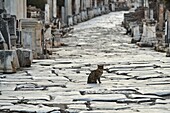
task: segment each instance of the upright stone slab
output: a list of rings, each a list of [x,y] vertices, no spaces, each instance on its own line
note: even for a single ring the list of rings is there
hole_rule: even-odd
[[[67,24],[68,26],[72,26],[73,24],[73,18],[75,17],[71,16],[66,17],[68,18],[68,23]]]
[[[110,5],[110,9],[111,11],[115,11],[115,3],[111,3]]]
[[[44,33],[44,43],[43,52],[45,56],[44,57],[46,56],[47,59],[48,55],[49,54],[53,54],[52,53],[52,47],[53,37],[51,32],[52,30],[51,25]],[[48,53],[48,54],[47,54],[47,53]]]
[[[17,54],[15,50],[0,50],[0,73],[15,73],[20,66],[19,65],[18,58]]]
[[[73,22],[75,26],[78,22],[78,20],[76,14],[74,17],[73,15]]]
[[[9,51],[11,48],[11,44],[10,35],[9,31],[8,22],[4,20],[0,17],[0,30],[2,34],[3,38],[4,36],[5,42],[7,44]]]
[[[132,43],[135,43],[140,41],[140,36],[139,25],[135,25],[132,30],[133,34]]]
[[[16,17],[15,16],[12,16],[4,18],[3,19],[8,22],[9,31],[11,43],[12,46],[16,46],[17,35],[16,34]]]
[[[8,48],[7,43],[6,45],[5,40],[0,30],[0,50],[7,50]]]
[[[0,30],[0,43],[4,43],[5,41],[5,40]]]
[[[4,5],[3,0],[0,0],[0,15],[4,10]]]
[[[21,42],[23,46],[24,49],[28,49],[32,50],[33,54],[33,58],[39,58],[40,54],[41,56],[43,52],[42,51],[42,43],[41,45],[42,39],[42,32],[43,28],[41,27],[43,27],[41,23],[38,21],[34,19],[22,19],[20,23],[21,25],[22,30],[21,33]]]

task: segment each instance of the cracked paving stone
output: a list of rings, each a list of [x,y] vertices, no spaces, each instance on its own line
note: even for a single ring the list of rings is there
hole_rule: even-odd
[[[84,105],[82,104],[75,104],[73,105],[74,104],[66,106],[69,108],[65,110],[71,112],[75,111],[73,112],[78,112],[86,110],[88,110],[88,109],[84,103]]]
[[[120,104],[108,102],[90,102],[88,106],[90,108],[88,109],[97,110],[116,110],[114,111],[118,110],[122,110],[129,109],[131,108],[127,105],[125,104]]]
[[[150,102],[155,102],[156,99],[144,98],[140,99],[120,99],[115,102],[120,103],[125,103],[129,104],[130,103],[134,103],[138,104]]]
[[[94,95],[85,95],[82,97],[76,98],[72,100],[75,101],[91,101],[106,102],[116,102],[118,100],[127,98],[124,96],[126,95],[120,94],[107,94],[99,95],[101,94],[96,94]]]
[[[145,98],[154,99],[158,99],[165,100],[165,99],[159,96],[153,95],[149,94],[151,95],[147,94],[149,95],[144,94],[146,95],[138,94],[131,94],[127,96],[129,97],[127,98],[134,99],[140,99]]]
[[[32,113],[36,113],[34,112],[39,113],[45,113],[54,111],[58,111],[58,113],[61,113],[59,112],[60,108],[56,107],[49,107],[42,105],[38,105],[34,106],[34,105],[20,104],[20,105],[6,106],[1,107],[0,110],[0,111],[4,111],[17,112],[21,112]]]
[[[92,90],[80,90],[80,94],[82,95],[93,94],[126,94],[124,95],[129,94],[142,94],[140,92],[135,89],[129,88],[117,88],[113,89],[102,89],[96,90],[90,89]]]
[[[38,86],[37,84],[30,83],[26,83],[24,84],[17,84],[16,89],[15,87],[15,91],[28,91],[41,90],[47,90],[47,87],[42,86]]]

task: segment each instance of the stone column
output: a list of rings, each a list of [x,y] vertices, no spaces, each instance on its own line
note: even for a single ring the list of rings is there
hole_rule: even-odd
[[[62,7],[61,11],[62,15],[61,14],[62,18],[62,24],[65,23],[65,7]]]
[[[65,23],[68,23],[68,16],[72,16],[72,0],[65,0]]]
[[[166,56],[169,57],[170,57],[170,45],[169,47],[170,39],[170,12],[169,11],[167,17],[168,15],[167,26],[166,24],[167,27],[167,42],[166,42],[169,48],[168,49],[166,53]]]
[[[18,2],[18,0],[5,0],[5,8],[7,12],[7,14],[16,15],[17,17],[17,13],[15,12],[17,12],[17,8],[16,5]]]
[[[79,13],[80,10],[80,0],[76,0],[76,12],[74,13],[79,14],[80,12]]]
[[[154,20],[154,16],[153,9],[151,9],[150,12],[150,19],[153,20]]]
[[[7,12],[7,14],[16,15],[17,19],[27,18],[26,17],[26,0],[5,0],[4,4],[6,5],[4,5]]]
[[[97,0],[94,0],[94,7],[97,8]]]
[[[168,43],[169,45],[170,39],[170,11],[168,14],[167,27],[167,31]]]
[[[161,4],[159,6],[159,26],[158,27],[160,31],[163,31],[164,17],[164,6],[165,5]]]
[[[26,8],[27,4],[27,0],[23,0],[23,18],[27,18],[27,6]]]
[[[139,6],[142,6],[142,0],[138,0]]]
[[[56,18],[57,18],[57,0],[53,0],[53,17]]]
[[[17,9],[17,13],[18,17],[17,15],[18,19],[22,19],[23,17],[23,8],[24,8],[23,4],[23,0],[15,0],[15,3],[18,3],[16,5]]]
[[[132,43],[136,43],[136,42],[140,41],[140,36],[139,25],[134,25],[133,30],[132,28],[133,36],[131,43],[132,41]]]
[[[149,10],[150,9],[146,8],[145,7],[144,14],[145,19],[149,19]]]
[[[50,22],[50,11],[49,4],[46,4],[45,7],[45,24],[49,24]]]
[[[51,19],[53,15],[53,0],[47,0],[47,4],[49,5],[49,18]],[[46,7],[46,6],[45,5],[45,7]]]
[[[0,10],[2,10],[4,8],[3,4],[3,0],[0,0]]]
[[[149,8],[149,4],[148,0],[144,0],[144,6],[148,8]]]

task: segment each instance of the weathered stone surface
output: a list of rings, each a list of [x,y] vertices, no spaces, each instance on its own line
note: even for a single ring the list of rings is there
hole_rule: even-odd
[[[30,67],[32,63],[33,58],[32,51],[27,49],[17,49],[17,53],[20,66],[21,67]]]
[[[42,53],[43,49],[42,51],[42,30],[43,28],[42,23],[41,23],[35,19],[24,19],[20,20],[20,25],[22,30],[21,37],[21,42],[20,42],[23,46],[24,49],[28,49],[32,50],[33,54],[33,58],[39,58]]]
[[[98,94],[94,95],[86,95],[81,98],[77,98],[72,100],[75,101],[92,101],[107,102],[115,102],[123,98],[127,98],[123,95],[121,94],[107,94],[103,95],[105,94],[101,95],[96,95]]]
[[[1,91],[0,100],[0,109],[1,107],[13,110],[28,110],[31,112],[40,110],[39,106],[43,105],[42,108],[45,112],[53,110],[53,106],[62,110],[50,111],[53,113],[57,112],[84,113],[134,113],[159,113],[169,113],[170,104],[169,103],[169,80],[170,82],[169,73],[169,65],[170,63],[169,58],[164,57],[165,53],[159,53],[154,51],[150,48],[140,48],[134,44],[130,44],[132,38],[124,34],[126,30],[119,25],[123,20],[123,16],[124,12],[114,12],[74,26],[74,30],[69,37],[61,38],[62,42],[69,45],[65,47],[53,48],[54,53],[51,57],[53,59],[39,60],[33,60],[32,66],[11,75],[7,74],[0,75],[0,87]],[[101,78],[101,84],[87,84],[87,77],[91,70],[95,69],[98,64],[104,64],[105,66],[103,75]],[[114,73],[108,73],[110,69]],[[14,91],[16,87],[19,90]],[[46,88],[45,91],[41,89]]]
[[[42,105],[36,105],[38,106],[30,105],[22,104],[20,105],[8,106],[4,106],[0,108],[1,111],[5,110],[3,111],[9,110],[11,112],[27,112],[31,113],[40,112],[47,112],[58,111],[58,113],[61,113],[59,112],[60,108],[54,107],[49,107]]]
[[[129,88],[116,88],[114,89],[105,89],[91,90],[82,90],[79,92],[83,95],[90,94],[126,94],[124,95],[129,94],[139,94],[141,93],[136,90],[137,89]]]
[[[0,62],[1,60],[0,64],[1,62],[0,67],[0,72],[3,73],[15,73],[19,67],[19,64],[17,55],[15,50],[1,50],[0,53]]]

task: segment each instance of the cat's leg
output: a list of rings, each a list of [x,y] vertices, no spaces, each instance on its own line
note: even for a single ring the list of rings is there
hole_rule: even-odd
[[[99,76],[98,81],[100,84],[101,82],[100,77]]]

